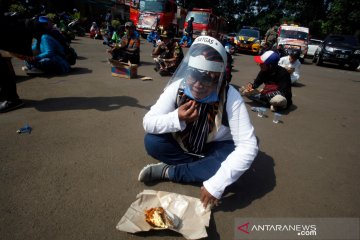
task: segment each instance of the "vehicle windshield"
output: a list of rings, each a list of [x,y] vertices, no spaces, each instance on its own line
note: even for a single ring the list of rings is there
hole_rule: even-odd
[[[251,37],[260,38],[259,33],[260,32],[252,29],[241,29],[238,34],[240,36],[244,36]]]
[[[153,12],[157,13],[160,12],[164,12],[165,10],[165,6],[166,0],[146,0],[144,1],[140,1],[140,11],[147,12]]]
[[[206,12],[196,12],[190,11],[187,16],[186,19],[187,22],[191,17],[194,17],[194,21],[193,21],[194,23],[203,24],[208,24],[209,20],[209,17],[210,13]]]
[[[280,35],[281,38],[299,39],[303,40],[307,40],[308,38],[308,33],[294,30],[286,30],[282,29]]]
[[[359,43],[356,37],[350,36],[329,36],[327,40],[327,42],[332,43],[340,43],[347,44],[353,46],[359,46]]]
[[[319,45],[323,42],[320,40],[310,39],[308,44],[311,45]]]

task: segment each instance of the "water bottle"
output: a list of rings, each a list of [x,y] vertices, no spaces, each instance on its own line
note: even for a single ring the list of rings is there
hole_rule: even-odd
[[[32,130],[32,129],[28,124],[27,122],[24,126],[24,127],[21,128],[17,130],[18,135],[19,134],[24,133],[28,133],[30,134]]]

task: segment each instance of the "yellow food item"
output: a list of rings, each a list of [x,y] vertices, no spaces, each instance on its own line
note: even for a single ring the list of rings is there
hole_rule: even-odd
[[[145,211],[145,219],[151,226],[161,228],[165,228],[174,227],[173,222],[167,214],[165,210],[161,207],[157,207],[155,208],[151,208]]]

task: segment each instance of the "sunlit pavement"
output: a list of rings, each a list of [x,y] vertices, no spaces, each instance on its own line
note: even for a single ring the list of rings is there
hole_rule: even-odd
[[[137,181],[138,173],[145,164],[157,162],[147,156],[143,144],[142,118],[161,93],[169,78],[160,76],[153,70],[154,66],[151,56],[151,45],[142,39],[141,64],[138,70],[140,77],[152,77],[151,81],[121,79],[111,76],[106,48],[101,41],[78,37],[71,45],[77,50],[79,58],[71,73],[65,76],[51,77],[28,77],[21,70],[21,61],[14,59],[13,64],[18,77],[18,93],[25,102],[24,108],[0,115],[0,211],[0,238],[5,240],[26,239],[113,239],[182,239],[181,235],[168,231],[143,233],[134,235],[118,231],[114,228],[138,193],[145,189],[168,191],[199,198],[200,187],[193,185],[184,185],[167,182],[147,186]],[[279,124],[273,124],[273,114],[268,110],[265,118],[259,118],[255,112],[250,111],[251,103],[245,100],[260,146],[260,152],[252,167],[242,179],[230,187],[220,206],[214,209],[208,230],[209,239],[234,239],[235,218],[295,217],[360,217],[360,193],[358,185],[360,179],[359,138],[359,107],[360,73],[329,66],[319,67],[311,64],[307,59],[301,70],[302,75],[299,86],[293,88],[294,107],[283,115]],[[259,69],[250,55],[237,54],[235,58],[232,84],[240,86],[254,79]],[[15,132],[27,122],[32,128],[31,134],[19,134]]]

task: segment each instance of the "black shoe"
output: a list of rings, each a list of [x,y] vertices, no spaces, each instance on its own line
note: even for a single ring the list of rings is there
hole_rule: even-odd
[[[6,101],[0,102],[0,113],[4,113],[18,108],[24,105],[24,102],[18,99],[19,100],[13,101]]]

